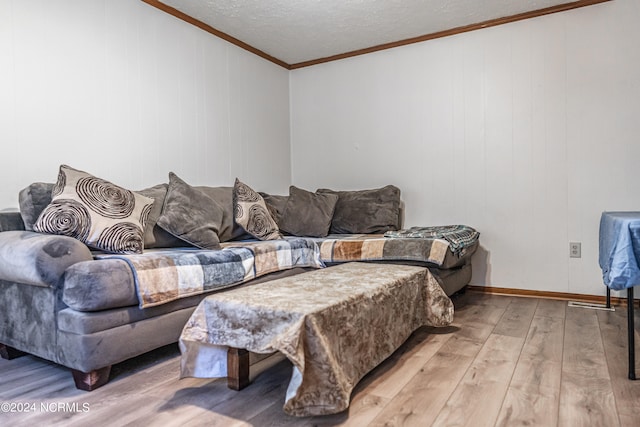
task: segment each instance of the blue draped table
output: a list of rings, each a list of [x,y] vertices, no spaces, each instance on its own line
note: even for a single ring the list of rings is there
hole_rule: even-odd
[[[629,357],[629,379],[635,380],[635,351],[634,306],[633,287],[640,284],[640,212],[603,212],[601,217],[599,235],[599,264],[602,270],[604,283],[607,287],[607,307],[610,307],[610,290],[627,290],[628,353]]]

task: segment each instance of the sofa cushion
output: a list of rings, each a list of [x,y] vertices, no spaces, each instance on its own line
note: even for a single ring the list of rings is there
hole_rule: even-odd
[[[144,245],[144,228],[154,199],[138,194],[85,172],[74,169],[66,165],[60,165],[58,179],[52,191],[52,201],[39,216],[34,226],[34,230],[39,232],[74,237],[92,247],[109,252],[120,253],[142,253]]]
[[[54,184],[50,183],[36,182],[23,189],[19,193],[19,205],[20,211],[24,224],[26,230],[33,231],[33,226],[41,213],[51,202],[52,197],[51,194]]]
[[[65,273],[65,278],[62,299],[65,304],[76,311],[96,311],[129,306],[138,305],[138,301],[132,269],[124,259],[115,259],[97,260],[79,262],[69,267]]]
[[[214,200],[202,191],[186,183],[174,173],[169,172],[169,184],[162,211],[157,223],[160,227],[174,236],[194,246],[205,249],[220,249],[220,244],[218,234],[222,227],[224,212],[223,208]]]
[[[160,333],[162,329],[157,322],[163,315],[187,309],[191,313],[201,300],[213,293],[206,293],[183,298],[160,305],[143,309],[139,308],[138,304],[116,307],[110,304],[113,308],[106,310],[88,312],[72,309],[71,307],[61,310],[58,315],[58,327],[62,331],[77,335],[92,334],[120,327],[129,328],[135,323],[137,327],[141,326],[138,322],[150,319],[156,333]],[[237,285],[234,289],[282,278],[314,270],[313,268],[296,267],[292,269],[276,272],[253,279],[246,283]],[[188,315],[182,322],[171,323],[178,329],[174,342],[178,339],[180,331],[188,319]],[[226,288],[220,291],[225,292]]]
[[[16,230],[25,230],[25,226],[21,215],[19,211],[15,210],[2,210],[0,213],[0,232]]]
[[[336,191],[328,189],[320,189],[316,192],[323,194],[334,194],[339,196],[335,209],[330,232],[335,233],[357,234],[364,233],[383,233],[390,230],[397,230],[400,222],[400,189],[392,185],[388,185],[382,188],[356,191]]]
[[[157,221],[161,214],[169,185],[164,183],[151,187],[136,192],[154,199],[154,203],[149,214],[145,228],[144,243],[144,248],[162,248],[188,246],[187,243],[169,233],[157,225]]]
[[[245,184],[240,181],[236,178],[233,191],[234,219],[243,229],[253,236],[261,240],[268,240],[281,239],[282,237],[277,224],[270,214],[261,195]]]
[[[49,235],[28,231],[8,231],[0,233],[0,280],[22,283],[39,286],[57,286],[67,268],[76,263],[92,259],[92,255],[88,247],[76,239],[65,236]]]
[[[289,197],[288,195],[273,195],[262,192],[258,192],[263,198],[270,214],[278,225],[280,221]]]
[[[217,187],[207,186],[198,186],[197,188],[213,199],[223,210],[222,222],[218,234],[220,242],[225,242],[233,240],[240,240],[250,238],[254,237],[248,234],[247,234],[243,228],[235,222],[233,210],[233,187],[229,186],[221,186]]]
[[[322,193],[313,193],[294,186],[290,186],[288,199],[282,216],[278,224],[279,228],[285,232],[297,236],[325,237],[329,232],[331,225],[332,219],[338,198],[336,194]]]

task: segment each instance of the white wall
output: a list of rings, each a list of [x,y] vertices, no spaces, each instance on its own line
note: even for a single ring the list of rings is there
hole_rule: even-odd
[[[406,225],[466,223],[481,230],[482,251],[475,258],[473,283],[515,288],[596,294],[604,293],[597,261],[598,220],[602,210],[640,210],[640,51],[639,2],[622,0],[289,72],[136,0],[0,0],[0,208],[17,206],[17,191],[34,181],[54,181],[59,163],[65,163],[134,189],[165,182],[171,169],[193,184],[229,185],[236,175],[259,190],[284,193],[291,180],[300,187],[369,188],[393,183],[401,187],[407,207]],[[583,258],[568,259],[568,241],[582,241]]]
[[[137,0],[0,0],[0,182],[0,208],[17,207],[17,192],[34,181],[54,182],[59,164],[65,163],[132,189],[138,189],[168,181],[168,171],[174,171],[189,183],[207,185],[231,185],[236,175],[259,190],[285,192],[290,182],[289,105],[289,75],[287,71]]]
[[[640,3],[635,0],[616,1],[292,71],[290,87],[291,99],[292,183],[307,189],[330,187],[338,189],[372,188],[390,183],[400,186],[406,205],[406,226],[463,223],[476,227],[481,233],[482,250],[475,256],[473,284],[524,289],[591,294],[605,294],[598,265],[598,225],[602,210],[640,210],[640,25]],[[568,258],[569,241],[582,241],[582,259]]]

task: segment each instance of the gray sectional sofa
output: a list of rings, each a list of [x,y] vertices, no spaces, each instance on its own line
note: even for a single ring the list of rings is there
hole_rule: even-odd
[[[34,231],[34,225],[45,208],[51,203],[53,184],[34,183],[20,192],[20,212],[0,212],[0,356],[10,359],[26,352],[71,368],[78,389],[93,390],[108,381],[110,368],[114,364],[177,341],[184,325],[197,305],[208,293],[177,298],[163,304],[142,308],[136,290],[138,276],[127,255],[110,257],[75,238]],[[381,249],[379,255],[369,259],[359,251],[357,255],[331,252],[328,248],[337,248],[337,242],[353,241],[400,226],[399,190],[391,186],[369,192],[332,192],[336,197],[322,198],[333,202],[327,227],[353,222],[353,215],[366,216],[356,223],[365,225],[383,221],[380,207],[368,214],[360,208],[350,213],[348,204],[349,200],[378,203],[385,192],[392,191],[394,224],[381,228],[371,227],[371,233],[346,234],[340,229],[326,229],[343,233],[312,237],[326,265],[351,261],[402,262],[427,266],[440,281],[447,294],[451,295],[465,286],[471,278],[470,258],[479,243],[473,243],[462,253],[455,254],[449,251],[435,264],[428,256],[423,260],[397,255],[398,248],[415,246],[416,239],[406,239],[391,250]],[[159,225],[169,205],[168,199],[172,182],[138,192],[154,200],[144,232],[145,250],[158,254],[176,247],[189,247],[188,236],[176,232],[172,234]],[[261,244],[235,222],[233,187],[189,187],[188,196],[181,201],[182,207],[204,194],[225,208],[216,230],[223,247]],[[301,233],[299,219],[309,214],[310,196],[306,193],[295,199],[301,204],[293,216],[292,192],[289,197],[261,194],[273,219]],[[273,271],[249,280],[236,280],[237,286],[245,286],[303,272],[316,267],[304,263],[294,264],[281,271]],[[335,220],[336,214],[351,217],[347,221]],[[344,201],[341,210],[335,199]],[[326,226],[316,222],[312,229]],[[288,211],[290,216],[287,220],[283,217]]]

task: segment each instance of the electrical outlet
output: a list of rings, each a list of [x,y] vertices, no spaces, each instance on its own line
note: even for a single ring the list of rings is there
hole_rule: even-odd
[[[570,242],[570,257],[573,258],[581,258],[581,243],[579,242]]]

